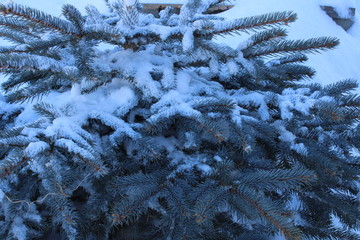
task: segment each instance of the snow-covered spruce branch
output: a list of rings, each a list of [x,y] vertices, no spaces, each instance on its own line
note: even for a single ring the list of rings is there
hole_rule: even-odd
[[[318,84],[303,84],[316,72],[305,64],[307,54],[332,49],[338,42],[332,38],[319,38],[307,40],[286,40],[286,31],[280,28],[296,20],[293,12],[278,12],[228,21],[206,10],[224,1],[220,0],[189,0],[183,5],[179,13],[168,7],[157,16],[145,14],[138,1],[107,3],[110,11],[103,13],[89,5],[84,16],[72,5],[64,5],[61,19],[14,3],[1,5],[3,16],[0,20],[2,38],[11,39],[15,47],[1,47],[0,65],[9,78],[2,84],[5,95],[0,102],[0,185],[6,196],[1,195],[0,214],[0,239],[45,239],[53,232],[66,239],[117,239],[120,233],[123,239],[272,239],[277,235],[292,240],[306,237],[333,238],[340,236],[338,230],[329,228],[332,214],[339,216],[344,225],[355,228],[360,214],[358,202],[352,201],[358,192],[359,158],[355,154],[360,147],[359,134],[360,98],[350,92],[357,87],[357,81],[349,80],[323,87]],[[236,33],[254,34],[236,49],[212,41],[214,37]],[[15,103],[29,101],[13,114]],[[342,234],[345,240],[351,239],[354,235]]]
[[[68,34],[73,36],[80,37],[79,31],[69,22],[56,17],[50,15],[38,10],[18,4],[14,3],[10,3],[6,4],[0,4],[0,12],[4,15],[10,15],[18,17],[29,21],[47,28],[49,28],[65,34]]]
[[[257,46],[257,45],[261,46],[269,44],[269,41],[279,41],[288,35],[285,29],[279,28],[274,28],[269,30],[258,32],[260,33],[255,33],[254,35],[250,37],[247,44],[244,48],[244,49]]]
[[[14,157],[10,157],[6,159],[1,161],[0,168],[0,178],[4,178],[9,175],[14,174],[14,170],[16,169],[20,169],[22,165],[24,165],[25,162],[29,161],[29,158],[24,157],[18,158]]]
[[[64,189],[59,185],[59,187],[61,190],[60,192],[54,193],[48,193],[45,195],[40,199],[34,201],[22,200],[14,200],[11,198],[6,194],[4,194],[4,197],[12,204],[18,204],[25,203],[28,207],[28,209],[30,209],[30,205],[36,203],[43,203],[48,197],[53,196],[57,196],[70,197],[70,195],[66,193]],[[89,174],[83,178],[75,188],[71,190],[67,190],[67,192],[71,192],[75,191],[90,177],[92,173]],[[1,192],[1,188],[0,190]]]
[[[286,170],[280,170],[280,169],[269,171],[260,170],[255,173],[247,174],[242,174],[236,182],[240,185],[246,185],[253,188],[259,188],[274,189],[281,188],[281,187],[285,181],[286,185],[291,187],[295,189],[300,188],[305,184],[309,184],[317,180],[315,172],[309,170],[299,166],[292,169]]]
[[[28,28],[28,24],[24,21],[22,21],[16,18],[9,18],[4,16],[0,16],[0,26],[5,26],[13,29],[17,29],[18,31],[22,31],[27,32]]]
[[[270,28],[276,26],[283,25],[287,25],[292,22],[296,21],[297,15],[290,11],[288,12],[278,12],[250,17],[222,23],[220,22],[217,27],[216,25],[213,30],[209,30],[202,33],[194,33],[199,36],[206,35],[223,35],[241,32],[255,31],[259,29],[263,29]]]
[[[8,68],[13,69],[24,69],[34,71],[34,72],[39,71],[47,71],[51,72],[58,73],[62,72],[63,65],[59,62],[54,59],[48,57],[25,54],[20,54],[22,53],[18,54],[1,54],[0,57],[0,64],[1,68],[6,69]]]
[[[253,58],[267,56],[278,56],[285,55],[291,53],[298,53],[296,52],[305,53],[316,53],[320,51],[324,51],[335,48],[339,43],[338,39],[330,37],[319,38],[306,40],[288,40],[280,41],[274,44],[267,46],[256,48],[251,48],[244,51],[244,58]]]
[[[231,189],[231,191],[238,195],[254,208],[267,220],[272,224],[276,226],[287,239],[300,240],[301,238],[301,231],[295,227],[293,223],[288,221],[284,216],[287,215],[273,210],[276,209],[270,207],[264,203],[264,199],[260,200],[255,197],[248,191],[244,190],[240,188],[241,189]]]

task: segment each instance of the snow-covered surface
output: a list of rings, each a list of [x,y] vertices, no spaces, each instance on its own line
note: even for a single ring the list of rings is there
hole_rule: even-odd
[[[255,0],[237,0],[234,8],[222,14],[228,18],[235,18],[261,14],[276,11],[291,10],[298,14],[298,20],[294,23],[290,24],[288,28],[289,38],[294,39],[304,39],[323,36],[332,36],[340,39],[340,45],[334,50],[319,54],[309,55],[309,60],[308,65],[314,67],[317,72],[314,81],[324,84],[332,83],[344,79],[360,79],[360,22],[359,24],[360,14],[356,14],[356,22],[347,33],[339,26],[320,8],[320,5],[328,5],[336,7],[341,13],[345,8],[358,6],[360,10],[360,1],[348,0]],[[227,43],[235,48],[239,44],[239,40],[245,36],[235,36],[217,40]]]
[[[5,196],[4,191],[3,193],[2,189],[0,189],[0,201],[2,201]]]
[[[10,112],[14,110],[14,106],[11,105],[5,102],[5,100],[4,96],[0,93],[0,115],[2,114],[6,114],[4,113]]]

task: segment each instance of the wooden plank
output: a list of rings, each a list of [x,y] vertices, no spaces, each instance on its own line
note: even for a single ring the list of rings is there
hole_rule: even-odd
[[[173,7],[176,10],[177,14],[180,10],[183,4],[173,4],[163,3],[160,3],[156,4],[142,4],[143,8],[143,11],[146,13],[150,13],[156,15],[158,15],[159,12],[169,6],[169,7]],[[217,5],[219,6],[214,6],[208,9],[205,13],[206,14],[213,14],[220,13],[232,8],[235,5]]]
[[[234,5],[217,5],[219,6],[215,6],[208,9],[207,12],[204,12],[210,14],[220,13],[228,10],[234,7]]]
[[[182,6],[182,4],[168,4],[164,3],[162,4],[142,4],[143,8],[149,10],[155,10],[164,9],[168,6],[180,9]]]

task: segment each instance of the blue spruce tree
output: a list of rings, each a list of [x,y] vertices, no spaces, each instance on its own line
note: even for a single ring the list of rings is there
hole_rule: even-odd
[[[279,235],[289,240],[312,239],[359,239],[354,230],[359,226],[359,158],[354,154],[360,146],[359,136],[360,98],[351,91],[357,87],[357,81],[347,80],[328,86],[306,83],[314,74],[314,70],[304,65],[306,54],[319,52],[334,48],[338,43],[337,39],[327,37],[302,40],[286,40],[285,26],[296,20],[296,13],[279,12],[229,21],[206,11],[211,7],[222,4],[223,0],[188,0],[178,14],[170,6],[160,12],[159,17],[143,13],[141,4],[135,1],[106,1],[110,11],[102,14],[93,6],[86,7],[86,17],[70,4],[63,7],[63,18],[54,17],[38,10],[12,3],[0,5],[0,35],[14,44],[0,48],[0,71],[9,77],[1,86],[7,102],[12,105],[26,102],[26,111],[11,116],[1,113],[0,158],[0,239],[120,239],[271,239]],[[251,37],[236,49],[213,41],[215,37],[251,32]],[[27,121],[17,121],[12,127],[8,121],[17,117]],[[335,219],[342,224],[334,225]]]

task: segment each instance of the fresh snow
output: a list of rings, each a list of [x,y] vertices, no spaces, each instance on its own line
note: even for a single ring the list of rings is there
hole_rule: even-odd
[[[12,112],[15,108],[14,106],[5,102],[5,100],[4,96],[0,93],[0,115],[5,114],[8,112]]]
[[[1,188],[0,189],[0,203],[2,201],[5,196],[5,194]]]
[[[290,88],[283,90],[281,97],[280,95],[279,98],[279,104],[281,112],[281,115],[282,119],[286,119],[288,120],[292,119],[293,115],[292,110],[295,110],[300,112],[306,115],[310,114],[309,113],[310,108],[314,105],[314,101],[311,97],[307,97],[307,91],[309,91],[309,89],[304,88],[296,90],[294,90]]]
[[[26,235],[27,229],[22,218],[17,216],[18,217],[15,217],[12,224],[12,228],[11,231],[14,236],[17,240],[25,240],[27,239]]]
[[[31,142],[26,148],[24,152],[27,157],[32,158],[39,154],[39,153],[44,151],[50,148],[50,147],[47,143],[42,141],[37,141],[39,142]]]
[[[136,4],[137,0],[124,0],[124,4],[127,6],[131,6]]]
[[[177,74],[177,91],[181,93],[181,94],[185,94],[188,93],[189,89],[189,85],[191,80],[191,75],[186,72],[188,71],[179,71]]]

